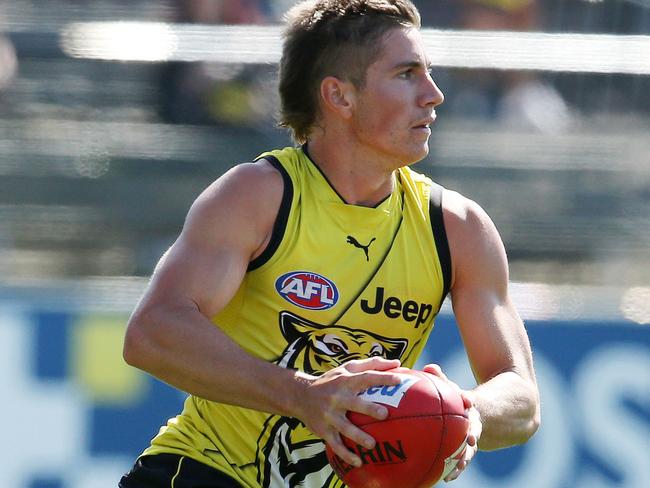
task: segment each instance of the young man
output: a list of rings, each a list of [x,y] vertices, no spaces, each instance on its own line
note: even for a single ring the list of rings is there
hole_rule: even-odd
[[[432,79],[419,34],[419,15],[409,0],[323,0],[300,3],[289,14],[280,75],[282,122],[304,146],[265,153],[254,163],[236,166],[215,182],[193,204],[180,237],[160,261],[149,286],[128,324],[124,353],[126,361],[191,394],[182,413],[167,423],[119,485],[123,488],[184,486],[305,487],[341,486],[325,459],[323,439],[347,463],[359,465],[361,460],[342,445],[342,435],[370,449],[375,441],[347,420],[346,411],[358,411],[380,419],[387,414],[385,407],[362,400],[357,393],[371,386],[398,384],[400,379],[389,370],[399,365],[413,366],[433,326],[433,319],[450,289],[455,314],[479,387],[463,393],[472,418],[464,457],[447,479],[456,479],[479,448],[493,449],[524,442],[535,432],[539,421],[539,401],[528,340],[522,323],[508,296],[508,268],[502,243],[492,222],[477,204],[430,181],[406,167],[426,156],[435,110],[444,98]],[[434,364],[426,369],[445,377]]]

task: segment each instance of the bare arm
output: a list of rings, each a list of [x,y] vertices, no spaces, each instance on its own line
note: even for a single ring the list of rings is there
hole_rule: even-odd
[[[385,416],[385,408],[360,400],[355,394],[369,386],[399,383],[399,378],[387,373],[367,371],[394,368],[398,363],[379,359],[356,362],[335,369],[318,378],[283,368],[250,355],[210,321],[232,298],[243,280],[249,262],[263,251],[269,240],[283,193],[283,183],[280,175],[268,162],[238,166],[221,177],[198,198],[191,208],[180,236],[161,260],[143,297],[130,318],[124,343],[124,357],[127,362],[180,389],[206,399],[299,418],[315,433],[329,442],[340,457],[353,464],[359,460],[344,448],[339,433],[366,445],[373,440],[345,418],[346,410],[354,410],[374,416]]]
[[[255,359],[245,354],[222,332],[208,320],[232,298],[244,275],[247,264],[264,240],[263,215],[259,220],[259,225],[249,225],[245,215],[255,209],[236,189],[245,181],[256,181],[255,174],[260,169],[241,167],[228,173],[204,192],[196,201],[191,208],[180,236],[159,262],[148,288],[129,321],[125,342],[124,353],[126,361],[183,390],[211,400],[229,399],[234,403],[241,403],[246,398],[257,398],[250,394],[257,388],[269,387],[270,393],[275,385],[273,381],[282,381],[277,374],[271,376],[262,363],[251,369],[261,376],[269,375],[270,385],[251,375],[242,374]],[[262,393],[255,406],[276,412],[284,411],[286,407],[281,398]],[[230,212],[223,212],[220,208],[228,208]],[[238,392],[232,387],[236,383]]]
[[[478,386],[468,393],[483,423],[479,446],[483,450],[498,449],[527,441],[536,431],[540,421],[539,398],[533,366],[530,346],[524,326],[509,296],[508,289],[508,266],[505,250],[496,228],[485,212],[475,203],[453,192],[446,191],[445,196],[445,219],[453,266],[451,295],[454,313]]]

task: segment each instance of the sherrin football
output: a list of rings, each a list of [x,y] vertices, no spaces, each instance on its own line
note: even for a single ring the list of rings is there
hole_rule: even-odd
[[[469,424],[468,415],[459,392],[445,381],[430,373],[400,367],[393,371],[401,375],[403,379],[399,385],[372,387],[360,394],[364,399],[387,406],[389,414],[386,419],[380,420],[354,412],[348,412],[348,419],[376,439],[376,447],[368,449],[343,437],[344,444],[361,458],[363,465],[358,468],[353,467],[334,454],[330,447],[326,446],[327,457],[333,469],[349,488],[429,488],[449,474],[455,467],[465,447]]]

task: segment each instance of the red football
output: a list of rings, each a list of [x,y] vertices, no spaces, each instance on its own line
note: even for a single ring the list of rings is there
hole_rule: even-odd
[[[395,386],[372,387],[360,394],[363,398],[385,405],[390,414],[382,421],[354,412],[348,412],[348,418],[377,441],[374,449],[367,449],[343,437],[344,444],[361,458],[363,466],[356,468],[344,462],[326,445],[327,458],[337,475],[351,488],[428,488],[451,472],[464,448],[469,424],[468,415],[459,392],[445,381],[431,374],[406,368],[399,368],[395,371],[404,376],[402,382]]]

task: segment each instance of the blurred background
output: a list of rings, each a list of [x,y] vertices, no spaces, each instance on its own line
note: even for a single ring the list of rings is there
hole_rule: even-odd
[[[184,394],[122,364],[121,343],[126,321],[158,259],[179,233],[188,207],[201,190],[235,163],[250,161],[266,149],[292,144],[285,131],[275,128],[277,62],[280,48],[278,24],[292,0],[0,0],[0,409],[5,441],[0,449],[0,481],[8,488],[88,488],[113,486],[164,421],[179,410]],[[513,296],[526,323],[533,343],[543,400],[544,426],[526,447],[482,454],[455,486],[462,488],[520,487],[555,488],[650,487],[650,411],[650,0],[420,0],[424,39],[435,67],[434,76],[446,97],[432,135],[430,156],[416,167],[439,182],[478,201],[494,219],[509,252]],[[437,361],[465,387],[473,385],[447,304],[421,362]]]

